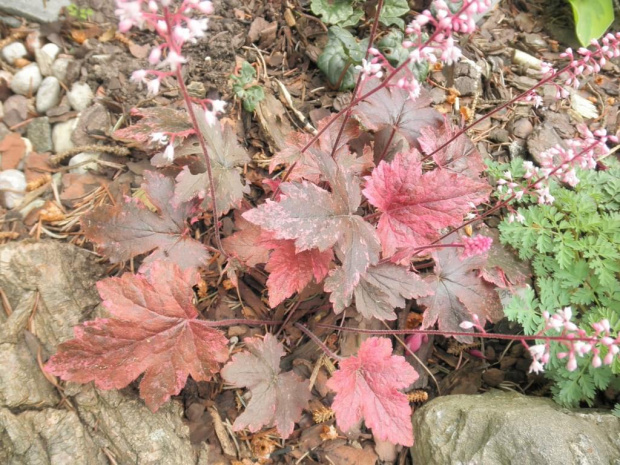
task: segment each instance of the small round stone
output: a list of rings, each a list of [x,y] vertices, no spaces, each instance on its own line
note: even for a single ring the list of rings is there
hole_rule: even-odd
[[[69,169],[70,173],[82,174],[86,174],[90,171],[97,171],[99,165],[95,162],[101,157],[98,153],[87,152],[83,152],[76,155],[71,158],[68,164],[70,166],[81,165],[79,164],[86,163],[82,165],[75,168]]]
[[[17,94],[25,96],[36,93],[43,79],[39,67],[35,62],[26,66],[20,70],[14,75],[10,86],[12,91]]]
[[[53,108],[59,104],[60,100],[61,87],[57,78],[53,76],[47,76],[42,82],[37,92],[35,105],[36,109],[39,114],[44,114],[49,110]]]
[[[9,64],[13,65],[17,59],[26,57],[28,53],[25,46],[20,42],[14,42],[2,48],[2,56]]]
[[[24,173],[18,170],[10,169],[0,172],[0,189],[9,189],[13,191],[25,191],[26,187],[26,179]],[[0,194],[0,200],[2,201],[2,205],[6,208],[11,209],[18,205],[24,197],[24,194],[19,192],[4,192]]]
[[[94,97],[93,92],[88,84],[84,83],[74,83],[71,89],[67,95],[69,102],[73,109],[77,111],[82,111],[86,109],[91,104]]]
[[[57,154],[73,148],[74,144],[72,141],[72,135],[77,123],[77,118],[76,118],[54,125],[52,132],[52,137],[54,150]]]

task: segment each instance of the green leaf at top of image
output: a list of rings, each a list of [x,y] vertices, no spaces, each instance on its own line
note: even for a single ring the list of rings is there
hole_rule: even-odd
[[[345,90],[355,88],[356,73],[355,66],[361,64],[363,58],[367,47],[367,39],[358,42],[354,36],[347,30],[337,26],[332,26],[328,31],[328,42],[318,59],[317,64],[319,68],[326,76],[331,85],[334,87],[340,82],[339,90]]]
[[[577,37],[581,44],[585,46],[589,45],[591,40],[600,38],[611,24],[614,19],[613,0],[568,0],[571,5],[574,14],[576,33]]]
[[[311,5],[311,9],[314,14],[320,16],[324,23],[329,24],[337,25],[341,27],[356,26],[363,15],[363,10],[360,8],[354,8],[355,0],[312,0]]]
[[[410,9],[407,0],[385,0],[379,19],[383,25],[388,26],[394,24],[402,29],[405,27],[405,21],[399,17],[409,13]]]

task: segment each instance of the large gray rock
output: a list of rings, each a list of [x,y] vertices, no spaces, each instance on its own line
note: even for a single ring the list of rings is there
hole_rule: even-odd
[[[0,412],[0,462],[4,464],[16,465],[39,464],[67,464],[104,465],[110,463],[106,457],[104,451],[94,443],[75,412],[65,410],[47,409],[40,411],[28,411],[18,414],[14,414],[8,409],[2,408]]]
[[[202,465],[207,463],[208,450],[205,444],[199,451],[191,444],[188,427],[183,422],[183,407],[179,401],[168,402],[155,413],[150,411],[132,387],[121,391],[102,391],[89,384],[63,383],[63,402],[60,393],[44,376],[37,361],[37,355],[44,360],[55,351],[57,344],[73,337],[72,327],[83,320],[103,315],[94,283],[101,278],[104,270],[93,254],[69,244],[42,241],[14,243],[0,246],[0,288],[5,292],[12,309],[10,317],[0,310],[0,464],[16,465],[83,464],[87,465],[130,464]]]
[[[517,463],[521,465],[581,465],[620,464],[620,419],[609,413],[589,410],[568,410],[562,408],[549,399],[529,397],[514,393],[496,391],[482,395],[456,395],[437,398],[415,412],[413,419],[415,443],[412,449],[414,465],[453,465],[457,464],[480,465],[505,465]]]
[[[22,16],[33,21],[42,22],[52,22],[58,20],[59,14],[61,9],[71,4],[71,0],[49,0],[45,1],[21,0],[0,0],[0,11],[4,11],[11,14]]]

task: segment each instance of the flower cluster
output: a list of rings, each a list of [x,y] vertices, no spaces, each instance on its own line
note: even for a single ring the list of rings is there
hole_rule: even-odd
[[[553,174],[557,178],[573,187],[577,185],[579,181],[576,175],[575,168],[588,169],[594,169],[596,166],[596,161],[610,153],[607,142],[618,143],[618,137],[607,135],[606,129],[601,129],[591,132],[584,123],[576,127],[581,135],[581,139],[572,139],[565,142],[567,146],[566,148],[560,145],[555,146],[548,150],[540,154],[540,159],[541,167],[538,173],[544,177],[547,177]],[[535,170],[532,167],[531,171],[532,175]]]
[[[406,48],[414,48],[410,54],[410,58],[413,62],[425,60],[434,62],[438,56],[443,62],[450,64],[458,60],[461,56],[461,51],[456,45],[451,33],[456,32],[468,34],[475,31],[475,15],[486,11],[492,4],[491,0],[466,0],[459,10],[454,14],[445,0],[436,0],[433,5],[435,10],[435,16],[428,10],[424,11],[413,20],[406,28],[406,33],[417,37],[417,41],[406,40],[402,45]],[[428,44],[422,44],[422,30],[428,25],[434,26],[435,30]]]
[[[133,27],[143,28],[148,26],[154,29],[164,41],[152,49],[147,60],[157,69],[150,70],[142,69],[132,72],[131,80],[141,85],[146,85],[149,95],[155,95],[159,92],[162,80],[173,75],[180,79],[180,66],[188,61],[182,54],[182,48],[187,42],[194,43],[200,38],[204,37],[208,28],[208,18],[192,18],[191,14],[210,15],[215,11],[212,2],[205,0],[185,0],[178,2],[171,0],[116,0],[117,7],[116,13],[120,20],[119,27],[120,32],[126,32]],[[206,120],[211,126],[217,120],[217,116],[223,113],[226,105],[225,101],[208,99],[196,100],[191,100],[202,106]],[[174,133],[158,133],[153,135],[152,141],[162,145],[167,144],[164,153],[164,158],[170,162],[174,160]],[[162,71],[167,67],[170,71]]]
[[[528,181],[524,186],[516,181],[510,171],[504,172],[503,177],[497,181],[498,185],[498,192],[510,199],[521,200],[524,194],[536,195],[539,204],[553,204],[555,198],[550,194],[548,182],[549,178],[553,177],[573,187],[579,183],[576,170],[577,168],[590,170],[595,168],[598,160],[608,155],[610,151],[608,142],[617,143],[619,138],[607,134],[605,129],[590,131],[585,124],[577,125],[581,137],[564,141],[563,145],[557,145],[539,154],[540,167],[535,166],[533,162],[529,161],[522,162],[525,169],[523,180]],[[509,221],[523,221],[523,216],[510,213]]]
[[[368,53],[375,56],[371,60],[362,59],[362,65],[356,66],[356,69],[361,72],[364,79],[368,77],[372,77],[381,78],[383,74],[382,69],[382,64],[378,62],[381,60],[381,54],[377,49],[371,48]]]
[[[462,236],[461,241],[463,247],[463,251],[460,257],[462,261],[463,260],[470,257],[484,254],[490,250],[493,241],[492,238],[481,235],[477,235],[473,237]]]
[[[466,0],[459,10],[454,14],[445,0],[435,0],[434,5],[435,15],[428,10],[426,10],[416,17],[406,28],[406,32],[409,37],[402,44],[406,49],[410,49],[409,57],[405,64],[398,67],[407,74],[400,74],[396,83],[390,85],[406,90],[413,101],[420,95],[421,85],[406,65],[412,63],[427,62],[432,64],[440,60],[447,64],[451,64],[459,60],[462,55],[461,51],[457,46],[452,34],[456,32],[461,33],[472,33],[475,29],[475,15],[483,12],[491,6],[492,0]],[[363,60],[362,65],[356,67],[362,74],[363,79],[370,76],[381,78],[383,74],[383,68],[393,71],[395,70],[386,59],[376,49],[371,48],[368,53],[374,57],[369,60]],[[428,40],[424,40],[423,29],[428,26],[432,26],[435,30]]]
[[[599,72],[609,59],[620,57],[620,33],[609,33],[599,41],[595,39],[591,40],[591,45],[595,50],[590,50],[584,47],[578,48],[577,53],[580,57],[576,59],[573,49],[569,48],[560,56],[570,60],[569,66],[566,72],[568,76],[565,81],[565,85],[570,86],[576,89],[579,88],[580,82],[577,76],[587,76],[591,74]]]
[[[557,343],[562,345],[567,349],[556,354],[559,359],[567,359],[566,369],[573,372],[577,367],[577,357],[582,357],[587,354],[592,354],[592,366],[597,368],[604,364],[609,366],[620,351],[620,336],[612,337],[610,331],[610,323],[606,319],[592,324],[593,335],[588,335],[585,330],[581,329],[571,321],[572,315],[572,307],[566,307],[552,316],[547,312],[542,313],[546,324],[541,335],[551,330],[561,332],[562,339],[554,338]],[[532,358],[532,363],[529,371],[537,373],[544,371],[544,366],[550,361],[550,338],[543,343],[535,345],[528,348]],[[605,354],[603,359],[600,357]]]

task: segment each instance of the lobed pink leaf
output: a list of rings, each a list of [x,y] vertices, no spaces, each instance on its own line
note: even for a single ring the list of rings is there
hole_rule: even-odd
[[[272,158],[270,165],[270,173],[274,172],[278,165],[284,164],[290,166],[295,165],[287,178],[291,181],[299,181],[303,179],[318,183],[321,173],[316,162],[316,152],[322,152],[330,156],[333,152],[336,159],[342,158],[343,163],[353,166],[358,162],[355,157],[349,157],[350,152],[349,141],[360,136],[359,124],[349,118],[347,122],[337,145],[336,141],[342,125],[337,123],[331,125],[305,153],[300,152],[314,137],[315,135],[300,131],[293,132],[287,138],[287,147],[275,154]],[[319,131],[325,127],[331,115],[320,120],[317,126]]]
[[[401,356],[392,356],[392,342],[386,338],[371,337],[362,342],[357,355],[342,360],[339,364],[339,368],[327,383],[328,387],[337,393],[331,406],[335,413],[337,424],[343,431],[347,431],[363,418],[367,427],[372,429],[374,436],[378,439],[406,446],[412,446],[414,441],[411,419],[412,411],[406,395],[398,391],[408,386],[418,378],[417,371]]]
[[[449,226],[457,226],[462,223],[464,215],[471,209],[470,204],[478,204],[487,199],[491,189],[487,183],[445,170],[436,170],[422,174],[422,167],[419,153],[415,150],[408,154],[399,153],[391,163],[381,162],[369,177],[365,178],[367,182],[363,192],[369,202],[382,212],[378,226],[378,232],[385,256],[392,256],[398,248],[413,247],[428,245],[439,237],[439,229]]]
[[[484,280],[501,288],[509,288],[523,284],[531,277],[532,271],[528,262],[521,261],[515,252],[501,243],[498,229],[485,228],[481,233],[492,238],[493,242],[488,253],[488,258],[484,266],[480,271],[480,275]]]
[[[290,240],[272,240],[262,242],[262,244],[272,249],[269,259],[265,268],[270,274],[266,284],[269,291],[269,305],[273,308],[296,292],[300,292],[309,284],[313,277],[317,283],[321,282],[329,270],[329,265],[333,259],[333,253],[331,249],[322,252],[317,249],[312,249],[300,252],[296,252],[294,241]]]
[[[404,267],[387,263],[369,267],[351,293],[344,293],[344,286],[339,282],[343,279],[341,270],[335,270],[326,281],[325,290],[332,293],[330,299],[336,313],[340,313],[350,304],[354,295],[356,310],[365,318],[376,318],[382,320],[396,320],[395,308],[405,308],[406,300],[430,295],[432,291],[429,285],[416,275]]]
[[[423,88],[419,97],[414,100],[410,99],[408,92],[397,87],[384,87],[353,108],[353,113],[365,128],[378,132],[386,132],[389,139],[389,134],[393,130],[409,144],[409,148],[419,148],[417,141],[420,137],[422,128],[429,126],[435,126],[441,123],[442,118],[439,112],[429,106],[432,102],[429,92]],[[370,89],[380,83],[377,79],[368,79],[365,88]]]
[[[57,353],[51,357],[45,367],[46,371],[67,380],[82,383],[93,381],[99,389],[122,389],[144,372],[140,385],[140,394],[150,409],[155,411],[173,395],[177,395],[184,386],[189,374],[195,381],[209,381],[219,370],[219,365],[228,359],[227,339],[221,332],[210,327],[207,321],[197,320],[198,312],[192,302],[194,297],[192,286],[196,284],[199,278],[198,274],[189,270],[183,272],[175,263],[153,262],[145,274],[134,275],[127,273],[119,278],[109,278],[98,282],[97,287],[106,307],[114,317],[107,319],[97,319],[75,327],[75,338],[59,345]]]
[[[438,167],[459,174],[467,176],[474,179],[478,179],[480,175],[486,168],[481,155],[469,138],[465,134],[461,135],[451,142],[445,147],[435,153],[437,149],[450,140],[455,134],[458,129],[452,127],[448,120],[444,117],[444,123],[438,127],[429,126],[421,129],[421,136],[418,141],[423,151],[427,154],[434,153],[432,157]]]
[[[222,239],[222,244],[227,254],[237,258],[243,263],[248,266],[253,267],[261,263],[266,263],[269,258],[269,248],[262,243],[263,231],[260,227],[256,226],[243,218],[240,212],[237,209],[234,213],[235,225],[239,230],[229,237]]]

